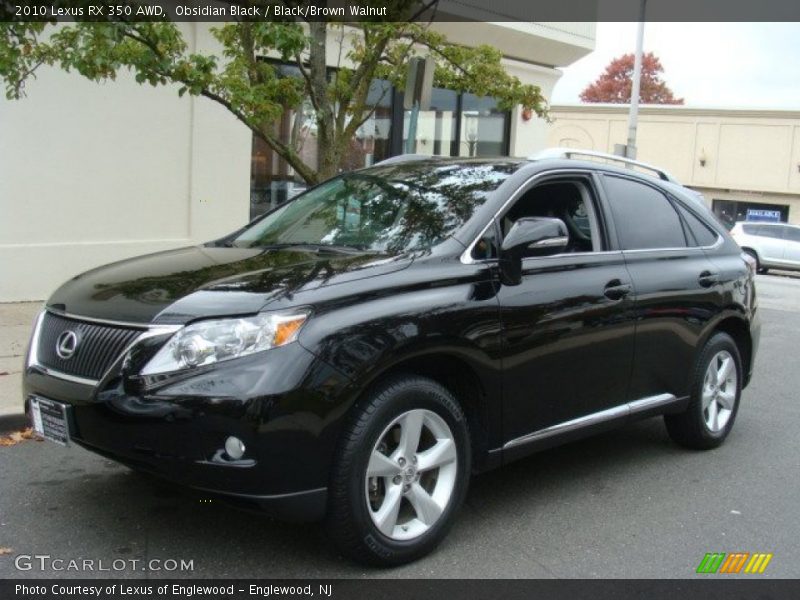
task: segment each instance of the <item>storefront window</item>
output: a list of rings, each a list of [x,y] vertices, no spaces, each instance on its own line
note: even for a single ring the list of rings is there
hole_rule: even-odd
[[[303,179],[299,177],[287,162],[281,157],[262,139],[254,134],[252,142],[251,169],[250,219],[254,218],[276,207],[305,190],[307,186]],[[315,114],[312,104],[308,101],[296,110],[286,110],[273,130],[273,135],[289,143],[305,163],[315,168],[317,164],[317,139]],[[301,77],[299,69],[291,65],[275,65],[283,77]]]
[[[755,221],[788,222],[789,212],[789,206],[785,205],[714,199],[712,203],[712,210],[722,224],[731,229],[738,221]]]
[[[500,156],[508,153],[508,134],[509,112],[498,110],[496,99],[489,97],[478,97],[472,94],[464,94],[462,98],[461,123],[461,141],[458,155],[463,156]]]
[[[458,95],[455,91],[439,88],[435,88],[432,92],[430,110],[420,111],[417,118],[417,129],[415,143],[408,147],[408,137],[412,112],[408,110],[404,112],[403,133],[403,152],[408,153],[415,153],[442,156],[451,156],[456,154]]]
[[[372,83],[367,103],[377,107],[358,129],[345,154],[342,164],[342,171],[349,171],[369,166],[393,155],[407,152],[440,156],[500,156],[508,154],[508,138],[509,112],[498,110],[495,98],[479,97],[440,88],[433,89],[430,110],[419,112],[415,139],[409,147],[407,138],[410,125],[411,111],[402,111],[402,94],[384,80],[377,80]],[[251,219],[280,205],[306,189],[307,185],[294,171],[288,163],[274,152],[263,140],[254,135],[251,166]],[[318,163],[316,122],[313,107],[308,103],[297,110],[286,110],[276,127],[275,134],[292,145],[306,164],[315,168]],[[301,77],[297,68],[290,65],[279,65],[282,75],[289,77]]]

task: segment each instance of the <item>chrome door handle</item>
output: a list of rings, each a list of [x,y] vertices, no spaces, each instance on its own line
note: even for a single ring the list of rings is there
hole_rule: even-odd
[[[604,288],[604,295],[611,300],[620,300],[627,296],[632,290],[631,284],[625,283],[618,279],[616,279],[609,282]]]
[[[709,271],[703,271],[698,278],[698,283],[703,287],[710,287],[719,281],[718,273]]]

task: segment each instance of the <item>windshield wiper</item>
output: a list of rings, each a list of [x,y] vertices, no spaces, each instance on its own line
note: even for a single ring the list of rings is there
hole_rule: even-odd
[[[316,246],[318,251],[322,252],[345,253],[351,254],[372,253],[384,253],[377,250],[372,250],[365,246],[347,245],[318,244]]]
[[[273,243],[261,245],[256,241],[247,247],[268,250],[293,249],[304,249],[319,253],[335,253],[356,254],[368,252],[373,252],[368,248],[363,246],[328,244],[309,242]],[[378,250],[374,252],[380,253]]]

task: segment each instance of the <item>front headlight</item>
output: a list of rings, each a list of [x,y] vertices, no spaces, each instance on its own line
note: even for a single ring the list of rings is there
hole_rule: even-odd
[[[141,375],[153,375],[206,365],[285,345],[295,340],[309,313],[305,311],[294,311],[290,313],[261,314],[254,317],[211,320],[194,323],[185,327],[177,332],[173,336],[142,369]]]

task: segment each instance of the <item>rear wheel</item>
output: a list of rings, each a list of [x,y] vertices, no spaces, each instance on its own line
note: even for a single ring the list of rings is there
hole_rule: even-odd
[[[685,412],[677,415],[664,415],[667,429],[672,439],[683,446],[695,449],[709,449],[719,446],[726,438],[733,426],[740,400],[742,377],[741,359],[735,341],[727,334],[721,332],[713,335],[709,340],[700,355],[695,367],[689,406]]]
[[[417,559],[434,549],[447,533],[467,490],[471,458],[466,420],[458,404],[449,391],[431,380],[413,375],[391,379],[375,390],[360,407],[343,439],[332,474],[327,527],[331,536],[343,553],[362,562],[384,566],[397,565]]]

